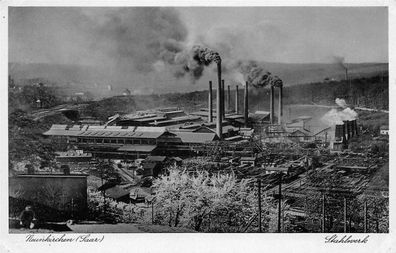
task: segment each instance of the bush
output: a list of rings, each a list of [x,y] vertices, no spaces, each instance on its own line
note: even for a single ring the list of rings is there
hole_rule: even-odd
[[[168,175],[164,176],[154,181],[153,185],[157,192],[154,213],[156,222],[160,224],[165,224],[176,227],[178,226],[191,228],[197,231],[208,232],[239,232],[249,225],[250,220],[257,214],[257,196],[256,198],[254,192],[249,186],[250,180],[244,179],[238,182],[234,174],[215,174],[211,176],[205,171],[200,171],[189,173],[184,169],[180,168],[171,168]],[[266,198],[262,200],[264,227],[268,227],[267,221],[270,207]]]

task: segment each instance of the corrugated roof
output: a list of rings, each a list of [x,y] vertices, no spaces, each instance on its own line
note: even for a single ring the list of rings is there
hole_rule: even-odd
[[[183,143],[204,143],[215,140],[216,138],[216,134],[214,133],[203,133],[185,132],[175,132],[176,135],[180,138]]]
[[[147,118],[135,119],[128,119],[131,120],[138,122],[149,122],[159,120],[163,120],[168,119],[164,116],[158,116],[154,117]]]
[[[189,121],[195,121],[201,119],[201,117],[197,116],[183,116],[179,117],[175,117],[171,119],[167,120],[160,121],[149,123],[151,125],[161,125],[173,123]]]
[[[157,138],[167,131],[165,127],[138,127],[134,126],[130,127],[114,126],[75,126],[69,127],[66,125],[53,125],[50,130],[44,133],[44,135],[67,136],[80,136],[103,137],[115,137],[138,138]]]
[[[118,151],[136,152],[151,152],[158,146],[154,145],[134,145],[126,144],[128,145],[124,145],[119,148],[118,147]]]

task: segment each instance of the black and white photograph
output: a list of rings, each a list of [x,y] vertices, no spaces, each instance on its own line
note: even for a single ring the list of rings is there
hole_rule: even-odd
[[[142,233],[223,234],[323,234],[321,241],[328,243],[367,242],[369,234],[390,234],[390,134],[390,85],[396,85],[389,77],[389,8],[386,4],[365,6],[171,6],[90,6],[13,5],[11,0],[4,9],[3,21],[7,22],[8,59],[3,59],[8,87],[3,99],[8,120],[3,146],[7,146],[3,168],[8,184],[6,234],[25,235],[23,242],[40,240],[42,234],[59,238],[80,234],[103,239],[106,235]]]

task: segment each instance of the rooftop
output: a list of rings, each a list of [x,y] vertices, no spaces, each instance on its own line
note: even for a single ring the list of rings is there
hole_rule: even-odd
[[[166,128],[162,127],[142,127],[130,126],[132,127],[124,126],[92,126],[84,125],[80,126],[76,125],[70,127],[67,125],[53,125],[50,130],[42,134],[45,135],[58,136],[65,136],[104,137],[114,137],[147,138],[157,138],[166,132]]]
[[[44,173],[40,174],[19,174],[14,177],[32,178],[30,177],[41,178],[47,178],[45,177],[52,178],[59,177],[63,178],[68,177],[78,177],[85,178],[90,175],[86,174],[68,174],[58,173],[60,174],[54,173],[50,173],[45,174]]]
[[[182,142],[187,143],[204,143],[215,140],[217,138],[215,133],[201,133],[183,132],[174,132],[181,140]]]
[[[135,152],[151,152],[158,146],[154,145],[137,145],[127,144],[129,145],[124,145],[119,148],[118,147],[118,151]]]

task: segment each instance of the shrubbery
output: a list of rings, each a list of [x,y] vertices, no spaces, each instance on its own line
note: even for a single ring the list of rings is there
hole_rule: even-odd
[[[154,211],[156,223],[177,227],[177,226],[190,228],[202,232],[239,232],[243,231],[257,214],[258,209],[257,204],[257,198],[254,191],[249,185],[251,181],[245,179],[238,181],[234,174],[215,174],[210,176],[207,171],[188,172],[182,168],[174,168],[170,170],[169,174],[156,180],[153,185],[157,192],[156,197]],[[270,202],[264,196],[262,203],[263,214],[262,215],[264,231],[269,230],[269,222],[271,210]]]

